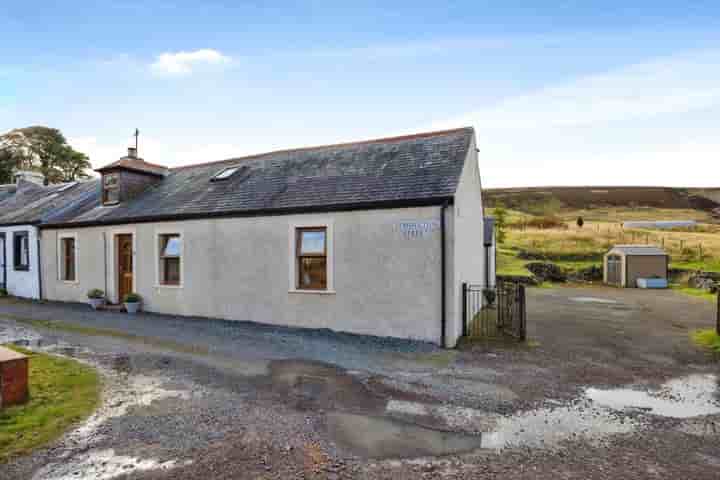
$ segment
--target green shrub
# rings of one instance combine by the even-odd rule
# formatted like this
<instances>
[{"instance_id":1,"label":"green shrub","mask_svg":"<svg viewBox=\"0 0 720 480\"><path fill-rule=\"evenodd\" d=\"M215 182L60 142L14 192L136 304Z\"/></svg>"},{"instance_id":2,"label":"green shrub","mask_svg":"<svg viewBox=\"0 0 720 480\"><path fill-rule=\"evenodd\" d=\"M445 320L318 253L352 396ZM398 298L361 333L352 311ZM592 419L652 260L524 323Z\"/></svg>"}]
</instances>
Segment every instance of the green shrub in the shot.
<instances>
[{"instance_id":1,"label":"green shrub","mask_svg":"<svg viewBox=\"0 0 720 480\"><path fill-rule=\"evenodd\" d=\"M710 349L715 352L720 353L720 336L715 329L704 329L702 330L697 330L692 333L692 338L695 343L699 345Z\"/></svg>"},{"instance_id":2,"label":"green shrub","mask_svg":"<svg viewBox=\"0 0 720 480\"><path fill-rule=\"evenodd\" d=\"M140 295L136 293L130 293L125 296L123 301L125 302L123 303L140 303L142 299Z\"/></svg>"},{"instance_id":3,"label":"green shrub","mask_svg":"<svg viewBox=\"0 0 720 480\"><path fill-rule=\"evenodd\" d=\"M87 296L90 299L103 299L105 295L103 290L97 289L90 289L92 290L88 291Z\"/></svg>"}]
</instances>

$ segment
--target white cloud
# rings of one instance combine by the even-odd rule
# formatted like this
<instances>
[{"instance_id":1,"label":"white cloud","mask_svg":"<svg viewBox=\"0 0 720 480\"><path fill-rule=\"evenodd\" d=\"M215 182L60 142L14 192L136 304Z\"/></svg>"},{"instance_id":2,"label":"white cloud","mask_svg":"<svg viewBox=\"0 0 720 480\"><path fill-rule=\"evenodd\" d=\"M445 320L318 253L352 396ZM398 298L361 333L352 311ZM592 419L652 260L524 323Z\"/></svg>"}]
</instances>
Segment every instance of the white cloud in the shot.
<instances>
[{"instance_id":1,"label":"white cloud","mask_svg":"<svg viewBox=\"0 0 720 480\"><path fill-rule=\"evenodd\" d=\"M470 124L489 129L529 129L589 125L634 119L662 114L680 113L720 105L720 88L716 80L720 74L720 50L709 50L682 56L674 56L620 68L612 71L578 78L561 85L547 87L534 92L502 100L498 104L467 113L440 123L444 125Z\"/></svg>"},{"instance_id":2,"label":"white cloud","mask_svg":"<svg viewBox=\"0 0 720 480\"><path fill-rule=\"evenodd\" d=\"M152 69L158 73L168 75L186 75L191 73L197 66L219 66L227 64L231 62L231 58L214 49L201 49L192 51L166 52L158 56L156 60L152 65Z\"/></svg>"},{"instance_id":3,"label":"white cloud","mask_svg":"<svg viewBox=\"0 0 720 480\"><path fill-rule=\"evenodd\" d=\"M484 185L489 186L576 185L580 184L696 186L706 186L718 181L707 177L720 155L720 124L712 120L720 111L720 89L716 80L720 75L720 50L707 50L679 56L672 56L583 77L525 94L501 100L495 104L431 124L427 129L448 128L467 125L476 126Z\"/></svg>"}]
</instances>

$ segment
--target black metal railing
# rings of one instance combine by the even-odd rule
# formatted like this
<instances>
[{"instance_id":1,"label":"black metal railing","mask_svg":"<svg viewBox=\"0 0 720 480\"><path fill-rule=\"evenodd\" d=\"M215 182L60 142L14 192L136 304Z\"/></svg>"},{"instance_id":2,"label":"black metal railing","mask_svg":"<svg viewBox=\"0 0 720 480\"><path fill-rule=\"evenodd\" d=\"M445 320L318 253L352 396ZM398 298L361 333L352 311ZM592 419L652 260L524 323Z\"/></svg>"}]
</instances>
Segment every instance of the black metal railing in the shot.
<instances>
[{"instance_id":1,"label":"black metal railing","mask_svg":"<svg viewBox=\"0 0 720 480\"><path fill-rule=\"evenodd\" d=\"M501 337L510 337L522 341L526 340L527 324L525 285L516 282L500 281L496 285L488 287L482 285L463 283L463 303L464 335L470 337L496 338Z\"/></svg>"}]
</instances>

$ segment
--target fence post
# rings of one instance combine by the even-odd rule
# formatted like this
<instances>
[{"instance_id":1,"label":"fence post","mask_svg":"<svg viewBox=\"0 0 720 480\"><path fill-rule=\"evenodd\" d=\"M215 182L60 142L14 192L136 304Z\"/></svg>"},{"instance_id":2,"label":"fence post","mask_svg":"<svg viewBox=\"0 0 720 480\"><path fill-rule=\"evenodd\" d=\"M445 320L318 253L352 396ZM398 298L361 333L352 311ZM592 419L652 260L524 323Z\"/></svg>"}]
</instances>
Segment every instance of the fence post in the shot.
<instances>
[{"instance_id":1,"label":"fence post","mask_svg":"<svg viewBox=\"0 0 720 480\"><path fill-rule=\"evenodd\" d=\"M462 309L463 327L462 325L463 331L463 336L468 336L468 332L467 309L467 294L468 288L466 282L462 282L462 298L463 304Z\"/></svg>"},{"instance_id":2,"label":"fence post","mask_svg":"<svg viewBox=\"0 0 720 480\"><path fill-rule=\"evenodd\" d=\"M526 339L526 293L525 286L522 284L519 285L520 321L520 340L524 342Z\"/></svg>"},{"instance_id":3,"label":"fence post","mask_svg":"<svg viewBox=\"0 0 720 480\"><path fill-rule=\"evenodd\" d=\"M719 336L720 334L720 290L718 290L717 296L716 317L716 332Z\"/></svg>"}]
</instances>

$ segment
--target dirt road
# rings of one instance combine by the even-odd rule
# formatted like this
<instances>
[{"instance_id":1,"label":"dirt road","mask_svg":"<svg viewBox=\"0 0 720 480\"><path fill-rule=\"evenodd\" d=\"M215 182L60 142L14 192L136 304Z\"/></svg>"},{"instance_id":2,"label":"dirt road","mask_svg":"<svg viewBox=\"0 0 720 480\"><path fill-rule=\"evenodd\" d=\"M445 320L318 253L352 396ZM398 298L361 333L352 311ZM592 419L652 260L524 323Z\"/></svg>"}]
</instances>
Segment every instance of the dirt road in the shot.
<instances>
[{"instance_id":1,"label":"dirt road","mask_svg":"<svg viewBox=\"0 0 720 480\"><path fill-rule=\"evenodd\" d=\"M0 300L0 343L14 342L88 362L99 368L105 381L103 406L93 417L50 447L1 467L4 479L221 478L409 478L716 478L720 459L720 405L717 362L689 342L689 331L710 324L713 305L675 293L593 288L530 289L528 309L531 345L475 344L450 352L428 344L189 318L92 312L84 306Z\"/></svg>"}]
</instances>

